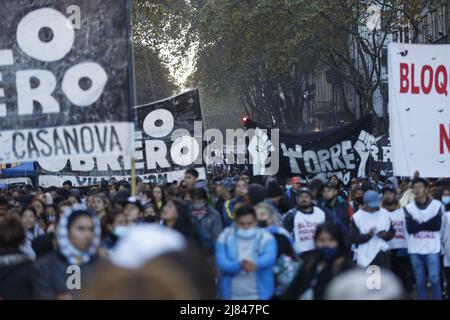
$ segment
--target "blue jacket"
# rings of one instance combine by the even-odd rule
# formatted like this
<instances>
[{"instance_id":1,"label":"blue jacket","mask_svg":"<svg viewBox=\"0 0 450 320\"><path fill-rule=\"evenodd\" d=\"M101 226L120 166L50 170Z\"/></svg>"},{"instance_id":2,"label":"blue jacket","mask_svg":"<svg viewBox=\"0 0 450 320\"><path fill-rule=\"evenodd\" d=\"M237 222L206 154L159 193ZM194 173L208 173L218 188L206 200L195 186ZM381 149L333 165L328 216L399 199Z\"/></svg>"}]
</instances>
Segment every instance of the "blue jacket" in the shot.
<instances>
[{"instance_id":1,"label":"blue jacket","mask_svg":"<svg viewBox=\"0 0 450 320\"><path fill-rule=\"evenodd\" d=\"M232 285L233 277L241 271L240 262L238 259L238 253L237 244L238 238L236 234L236 229L234 225L225 229L218 238L216 245L216 263L219 270L219 295L221 299L231 299L232 291ZM256 274L259 297L262 300L270 299L273 295L275 286L273 268L276 262L277 252L277 245L274 237L268 232L263 229L258 228L257 234L255 238L254 255L254 260L257 266Z\"/></svg>"}]
</instances>

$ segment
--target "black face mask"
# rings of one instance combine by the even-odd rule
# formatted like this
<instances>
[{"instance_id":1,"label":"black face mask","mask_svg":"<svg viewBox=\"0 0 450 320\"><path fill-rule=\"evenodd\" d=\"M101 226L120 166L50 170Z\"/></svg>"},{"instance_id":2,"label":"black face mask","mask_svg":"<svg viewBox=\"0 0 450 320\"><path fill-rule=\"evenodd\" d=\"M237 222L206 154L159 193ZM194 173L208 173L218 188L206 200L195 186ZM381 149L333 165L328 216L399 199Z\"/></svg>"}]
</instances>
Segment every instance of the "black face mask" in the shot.
<instances>
[{"instance_id":1,"label":"black face mask","mask_svg":"<svg viewBox=\"0 0 450 320\"><path fill-rule=\"evenodd\" d=\"M362 204L363 202L363 197L355 197L354 199L354 203L355 202L359 204Z\"/></svg>"},{"instance_id":2,"label":"black face mask","mask_svg":"<svg viewBox=\"0 0 450 320\"><path fill-rule=\"evenodd\" d=\"M158 217L156 216L146 216L144 219L145 222L148 223L157 223L158 221Z\"/></svg>"},{"instance_id":3,"label":"black face mask","mask_svg":"<svg viewBox=\"0 0 450 320\"><path fill-rule=\"evenodd\" d=\"M391 206L396 204L397 200L395 199L390 201L388 200L383 200L383 205L386 206Z\"/></svg>"},{"instance_id":4,"label":"black face mask","mask_svg":"<svg viewBox=\"0 0 450 320\"><path fill-rule=\"evenodd\" d=\"M298 204L297 207L298 209L303 211L308 209L312 207L312 205L308 204L310 205L301 204L303 205Z\"/></svg>"},{"instance_id":5,"label":"black face mask","mask_svg":"<svg viewBox=\"0 0 450 320\"><path fill-rule=\"evenodd\" d=\"M265 220L259 220L258 222L258 226L261 228L267 228L268 226L268 222Z\"/></svg>"}]
</instances>

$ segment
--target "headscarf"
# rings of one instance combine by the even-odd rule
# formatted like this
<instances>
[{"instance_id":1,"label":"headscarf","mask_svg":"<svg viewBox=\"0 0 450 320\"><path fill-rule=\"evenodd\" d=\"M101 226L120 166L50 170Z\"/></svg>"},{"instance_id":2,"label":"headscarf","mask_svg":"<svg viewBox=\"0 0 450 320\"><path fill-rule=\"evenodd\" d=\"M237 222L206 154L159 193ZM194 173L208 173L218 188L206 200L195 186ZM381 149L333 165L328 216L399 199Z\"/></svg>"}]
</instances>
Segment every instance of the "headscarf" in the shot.
<instances>
[{"instance_id":1,"label":"headscarf","mask_svg":"<svg viewBox=\"0 0 450 320\"><path fill-rule=\"evenodd\" d=\"M101 230L100 222L92 210L81 204L74 204L73 206L65 209L61 217L57 231L57 239L59 250L67 259L70 264L74 264L81 265L89 262L96 253L100 244ZM94 238L90 247L86 251L81 251L72 244L69 239L69 230L71 223L75 220L77 215L86 215L91 218L94 224Z\"/></svg>"}]
</instances>

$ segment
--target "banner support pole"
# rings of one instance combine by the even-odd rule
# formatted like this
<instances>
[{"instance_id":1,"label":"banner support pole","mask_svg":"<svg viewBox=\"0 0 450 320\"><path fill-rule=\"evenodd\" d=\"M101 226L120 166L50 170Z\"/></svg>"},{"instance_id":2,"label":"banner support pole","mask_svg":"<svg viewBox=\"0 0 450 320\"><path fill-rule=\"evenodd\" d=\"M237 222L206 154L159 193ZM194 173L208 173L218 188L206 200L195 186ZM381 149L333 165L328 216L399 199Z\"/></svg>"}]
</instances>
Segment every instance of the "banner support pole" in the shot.
<instances>
[{"instance_id":1,"label":"banner support pole","mask_svg":"<svg viewBox=\"0 0 450 320\"><path fill-rule=\"evenodd\" d=\"M132 157L131 160L131 194L132 196L136 196L136 176L136 161L134 157Z\"/></svg>"}]
</instances>

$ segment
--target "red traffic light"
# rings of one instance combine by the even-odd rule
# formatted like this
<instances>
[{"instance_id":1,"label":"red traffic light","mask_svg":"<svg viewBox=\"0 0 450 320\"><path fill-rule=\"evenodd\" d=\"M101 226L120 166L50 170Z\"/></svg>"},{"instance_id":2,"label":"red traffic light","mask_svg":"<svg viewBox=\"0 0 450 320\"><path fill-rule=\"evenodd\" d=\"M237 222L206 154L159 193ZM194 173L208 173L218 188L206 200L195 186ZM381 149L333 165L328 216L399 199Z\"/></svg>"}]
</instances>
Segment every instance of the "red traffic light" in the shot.
<instances>
[{"instance_id":1,"label":"red traffic light","mask_svg":"<svg viewBox=\"0 0 450 320\"><path fill-rule=\"evenodd\" d=\"M251 119L247 116L243 116L242 118L242 122L244 126L247 126L249 124L250 120Z\"/></svg>"}]
</instances>

